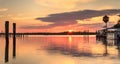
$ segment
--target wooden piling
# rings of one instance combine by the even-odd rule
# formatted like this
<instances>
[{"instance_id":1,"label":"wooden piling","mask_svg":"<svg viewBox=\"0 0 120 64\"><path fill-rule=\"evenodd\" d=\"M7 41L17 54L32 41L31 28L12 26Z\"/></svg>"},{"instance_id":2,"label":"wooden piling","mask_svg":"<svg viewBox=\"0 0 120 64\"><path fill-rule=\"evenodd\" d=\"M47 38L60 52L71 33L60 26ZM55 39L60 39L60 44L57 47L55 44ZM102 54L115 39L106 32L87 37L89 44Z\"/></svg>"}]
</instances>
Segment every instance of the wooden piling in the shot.
<instances>
[{"instance_id":1,"label":"wooden piling","mask_svg":"<svg viewBox=\"0 0 120 64\"><path fill-rule=\"evenodd\" d=\"M13 23L13 58L17 57L16 56L16 23Z\"/></svg>"},{"instance_id":2,"label":"wooden piling","mask_svg":"<svg viewBox=\"0 0 120 64\"><path fill-rule=\"evenodd\" d=\"M5 52L5 62L8 62L9 60L9 21L6 21L5 24L5 37L6 41Z\"/></svg>"}]
</instances>

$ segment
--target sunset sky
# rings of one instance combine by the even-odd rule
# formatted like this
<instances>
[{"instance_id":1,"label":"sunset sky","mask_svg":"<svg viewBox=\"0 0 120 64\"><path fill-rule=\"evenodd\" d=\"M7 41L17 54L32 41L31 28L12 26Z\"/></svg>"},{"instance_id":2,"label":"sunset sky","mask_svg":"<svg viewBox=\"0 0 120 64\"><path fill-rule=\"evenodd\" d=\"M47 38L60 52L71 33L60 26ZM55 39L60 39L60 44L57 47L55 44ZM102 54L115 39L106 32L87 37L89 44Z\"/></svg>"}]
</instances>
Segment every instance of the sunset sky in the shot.
<instances>
[{"instance_id":1,"label":"sunset sky","mask_svg":"<svg viewBox=\"0 0 120 64\"><path fill-rule=\"evenodd\" d=\"M82 31L86 30L95 31L103 28L104 24L105 25L103 21L102 22L102 18L104 15L108 15L110 18L110 20L108 24L109 26L110 27L117 23L117 22L120 18L119 19L118 14L120 14L120 0L0 0L0 31L4 31L4 24L6 20L9 20L10 22L10 32L12 29L12 24L13 22L17 23L17 32L61 32L70 30L77 31Z\"/></svg>"}]
</instances>

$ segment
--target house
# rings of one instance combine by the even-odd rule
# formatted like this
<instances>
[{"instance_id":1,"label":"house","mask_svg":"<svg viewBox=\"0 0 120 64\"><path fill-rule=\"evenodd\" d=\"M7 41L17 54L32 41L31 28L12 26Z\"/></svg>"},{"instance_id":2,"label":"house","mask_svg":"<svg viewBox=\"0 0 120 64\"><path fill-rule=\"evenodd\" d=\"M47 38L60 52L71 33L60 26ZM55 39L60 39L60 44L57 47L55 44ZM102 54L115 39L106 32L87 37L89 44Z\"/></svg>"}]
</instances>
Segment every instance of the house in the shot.
<instances>
[{"instance_id":1,"label":"house","mask_svg":"<svg viewBox=\"0 0 120 64\"><path fill-rule=\"evenodd\" d=\"M99 30L97 33L97 37L106 37L108 39L117 39L118 37L119 34L120 36L120 21L119 19L118 23L113 26L113 27L105 29Z\"/></svg>"},{"instance_id":2,"label":"house","mask_svg":"<svg viewBox=\"0 0 120 64\"><path fill-rule=\"evenodd\" d=\"M118 37L119 34L120 36L120 28L110 28L109 30L108 28L107 35L107 39L117 39Z\"/></svg>"}]
</instances>

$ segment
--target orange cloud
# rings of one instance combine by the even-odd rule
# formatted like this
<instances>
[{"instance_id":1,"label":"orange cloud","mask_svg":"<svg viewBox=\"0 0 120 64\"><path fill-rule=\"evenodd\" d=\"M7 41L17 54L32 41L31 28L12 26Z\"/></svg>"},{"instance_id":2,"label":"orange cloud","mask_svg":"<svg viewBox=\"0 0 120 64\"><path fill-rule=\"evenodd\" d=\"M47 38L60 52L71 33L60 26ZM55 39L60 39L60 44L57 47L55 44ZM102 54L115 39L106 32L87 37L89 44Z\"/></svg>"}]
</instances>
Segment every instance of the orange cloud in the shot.
<instances>
[{"instance_id":1,"label":"orange cloud","mask_svg":"<svg viewBox=\"0 0 120 64\"><path fill-rule=\"evenodd\" d=\"M0 8L0 12L3 12L9 10L6 8Z\"/></svg>"},{"instance_id":2,"label":"orange cloud","mask_svg":"<svg viewBox=\"0 0 120 64\"><path fill-rule=\"evenodd\" d=\"M115 7L111 6L105 5L107 6L104 6L97 8L98 10L109 9L113 9Z\"/></svg>"},{"instance_id":3,"label":"orange cloud","mask_svg":"<svg viewBox=\"0 0 120 64\"><path fill-rule=\"evenodd\" d=\"M42 6L50 7L54 8L63 9L72 9L76 7L77 7L78 3L86 3L94 1L95 0L35 0L36 3Z\"/></svg>"},{"instance_id":4,"label":"orange cloud","mask_svg":"<svg viewBox=\"0 0 120 64\"><path fill-rule=\"evenodd\" d=\"M77 20L77 23L80 24L91 24L104 23L102 19L104 17L102 16L98 16L100 17L95 17L83 20ZM109 21L109 22L116 23L120 18L120 17L119 17L116 15L110 15L109 18L110 16Z\"/></svg>"},{"instance_id":5,"label":"orange cloud","mask_svg":"<svg viewBox=\"0 0 120 64\"><path fill-rule=\"evenodd\" d=\"M81 20L77 20L77 23L80 24L94 24L99 23L103 23L101 15L100 17L94 17L89 19Z\"/></svg>"}]
</instances>

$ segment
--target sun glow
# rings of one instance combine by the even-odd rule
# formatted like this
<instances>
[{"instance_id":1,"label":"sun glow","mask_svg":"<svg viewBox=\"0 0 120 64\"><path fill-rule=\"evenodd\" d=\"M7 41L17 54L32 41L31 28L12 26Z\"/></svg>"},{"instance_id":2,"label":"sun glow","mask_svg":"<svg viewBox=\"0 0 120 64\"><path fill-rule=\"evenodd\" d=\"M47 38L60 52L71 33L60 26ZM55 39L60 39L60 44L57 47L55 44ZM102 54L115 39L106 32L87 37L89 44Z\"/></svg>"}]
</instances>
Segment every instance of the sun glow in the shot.
<instances>
[{"instance_id":1,"label":"sun glow","mask_svg":"<svg viewBox=\"0 0 120 64\"><path fill-rule=\"evenodd\" d=\"M74 31L72 30L68 30L69 33L70 31L70 33Z\"/></svg>"}]
</instances>

